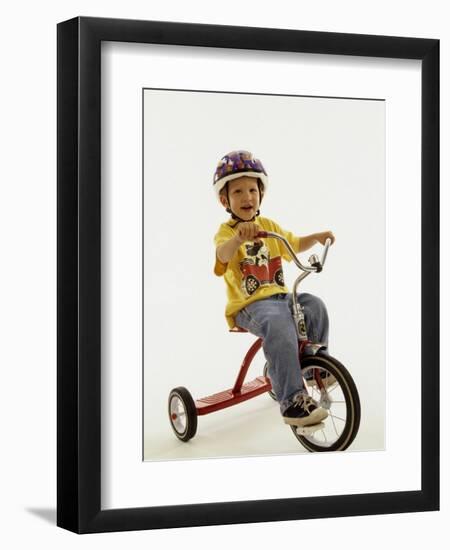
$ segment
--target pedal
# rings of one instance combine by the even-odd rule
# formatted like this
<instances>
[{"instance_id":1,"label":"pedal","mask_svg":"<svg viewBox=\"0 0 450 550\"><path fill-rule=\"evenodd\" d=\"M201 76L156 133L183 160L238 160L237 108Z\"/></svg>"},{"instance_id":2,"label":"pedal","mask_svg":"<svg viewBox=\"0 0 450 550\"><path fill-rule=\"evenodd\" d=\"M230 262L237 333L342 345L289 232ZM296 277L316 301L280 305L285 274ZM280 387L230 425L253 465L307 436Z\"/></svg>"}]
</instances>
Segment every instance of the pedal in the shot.
<instances>
[{"instance_id":1,"label":"pedal","mask_svg":"<svg viewBox=\"0 0 450 550\"><path fill-rule=\"evenodd\" d=\"M295 432L299 435L306 436L311 435L317 431L325 428L325 424L322 422L309 426L297 427Z\"/></svg>"},{"instance_id":2,"label":"pedal","mask_svg":"<svg viewBox=\"0 0 450 550\"><path fill-rule=\"evenodd\" d=\"M324 387L328 389L328 388L332 386L336 383L336 379L333 375L329 374L329 375L323 378L322 379L322 383ZM306 380L306 382L307 386L312 387L310 386L315 386L317 385L317 381L313 378Z\"/></svg>"}]
</instances>

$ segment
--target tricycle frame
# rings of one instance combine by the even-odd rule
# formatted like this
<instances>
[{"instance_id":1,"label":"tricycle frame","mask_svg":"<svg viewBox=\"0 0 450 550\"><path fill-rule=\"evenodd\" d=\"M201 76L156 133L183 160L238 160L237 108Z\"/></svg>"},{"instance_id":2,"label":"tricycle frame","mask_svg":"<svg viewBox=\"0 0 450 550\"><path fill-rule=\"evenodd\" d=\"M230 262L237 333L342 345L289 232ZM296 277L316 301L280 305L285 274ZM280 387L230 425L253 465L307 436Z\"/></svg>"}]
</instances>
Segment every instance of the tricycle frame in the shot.
<instances>
[{"instance_id":1,"label":"tricycle frame","mask_svg":"<svg viewBox=\"0 0 450 550\"><path fill-rule=\"evenodd\" d=\"M195 403L198 416L209 414L235 405L272 390L272 386L269 378L265 376L259 376L245 384L244 382L251 364L254 358L262 346L262 339L258 338L252 345L246 354L242 363L235 383L233 388L196 400ZM307 344L312 343L308 341L301 341L299 345L300 358ZM239 328L233 329L229 332L248 332Z\"/></svg>"}]
</instances>

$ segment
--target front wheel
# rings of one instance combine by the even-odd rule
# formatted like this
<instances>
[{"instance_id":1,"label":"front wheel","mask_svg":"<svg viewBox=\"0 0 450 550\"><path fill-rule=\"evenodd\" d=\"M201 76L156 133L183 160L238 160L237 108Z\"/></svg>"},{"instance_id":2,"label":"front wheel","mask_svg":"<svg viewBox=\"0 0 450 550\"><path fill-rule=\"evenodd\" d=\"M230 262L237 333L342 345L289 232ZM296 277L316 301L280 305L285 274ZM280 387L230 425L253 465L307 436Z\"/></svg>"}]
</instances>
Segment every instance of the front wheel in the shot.
<instances>
[{"instance_id":1,"label":"front wheel","mask_svg":"<svg viewBox=\"0 0 450 550\"><path fill-rule=\"evenodd\" d=\"M300 443L310 452L333 451L343 451L349 447L358 433L361 413L359 395L355 384L349 372L339 361L332 357L319 353L313 356L303 357L301 361L302 367L302 372L309 395L323 408L328 411L328 417L315 429L303 429L292 426L292 431Z\"/></svg>"},{"instance_id":2,"label":"front wheel","mask_svg":"<svg viewBox=\"0 0 450 550\"><path fill-rule=\"evenodd\" d=\"M195 403L189 391L184 387L177 387L170 392L168 403L168 410L170 422L175 435L182 441L186 442L195 436L197 429L197 412Z\"/></svg>"}]
</instances>

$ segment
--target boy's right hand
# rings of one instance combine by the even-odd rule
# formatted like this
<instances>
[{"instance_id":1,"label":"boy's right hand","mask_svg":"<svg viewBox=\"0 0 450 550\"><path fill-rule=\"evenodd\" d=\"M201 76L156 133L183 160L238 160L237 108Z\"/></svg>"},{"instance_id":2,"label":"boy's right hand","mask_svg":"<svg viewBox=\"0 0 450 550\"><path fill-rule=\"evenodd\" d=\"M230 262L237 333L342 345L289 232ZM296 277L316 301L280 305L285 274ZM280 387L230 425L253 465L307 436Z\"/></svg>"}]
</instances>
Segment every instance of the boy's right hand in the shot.
<instances>
[{"instance_id":1,"label":"boy's right hand","mask_svg":"<svg viewBox=\"0 0 450 550\"><path fill-rule=\"evenodd\" d=\"M236 228L236 238L241 244L247 241L257 240L257 234L262 230L258 224L251 222L240 222Z\"/></svg>"}]
</instances>

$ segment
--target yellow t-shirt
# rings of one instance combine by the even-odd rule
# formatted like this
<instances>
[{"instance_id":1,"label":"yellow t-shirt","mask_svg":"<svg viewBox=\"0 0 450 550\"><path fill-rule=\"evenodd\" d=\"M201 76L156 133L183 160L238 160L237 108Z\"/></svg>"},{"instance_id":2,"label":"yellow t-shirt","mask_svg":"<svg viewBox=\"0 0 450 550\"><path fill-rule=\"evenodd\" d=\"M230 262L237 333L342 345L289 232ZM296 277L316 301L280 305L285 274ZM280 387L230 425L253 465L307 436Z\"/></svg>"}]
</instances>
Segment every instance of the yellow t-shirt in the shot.
<instances>
[{"instance_id":1,"label":"yellow t-shirt","mask_svg":"<svg viewBox=\"0 0 450 550\"><path fill-rule=\"evenodd\" d=\"M246 242L241 245L228 264L224 264L216 257L214 272L217 276L223 276L226 284L228 301L225 312L226 319L230 328L236 327L234 319L239 310L258 300L280 293L287 293L288 290L284 283L282 264L282 258L291 261L291 257L282 242L273 238L261 239L262 244L258 245L252 242ZM288 241L296 253L299 251L299 239L290 232L284 230L276 223L270 219L258 216L255 221L263 230L275 232L284 236ZM234 236L236 232L233 227L237 222L231 219L227 222L222 224L215 236L214 240L216 248Z\"/></svg>"}]
</instances>

